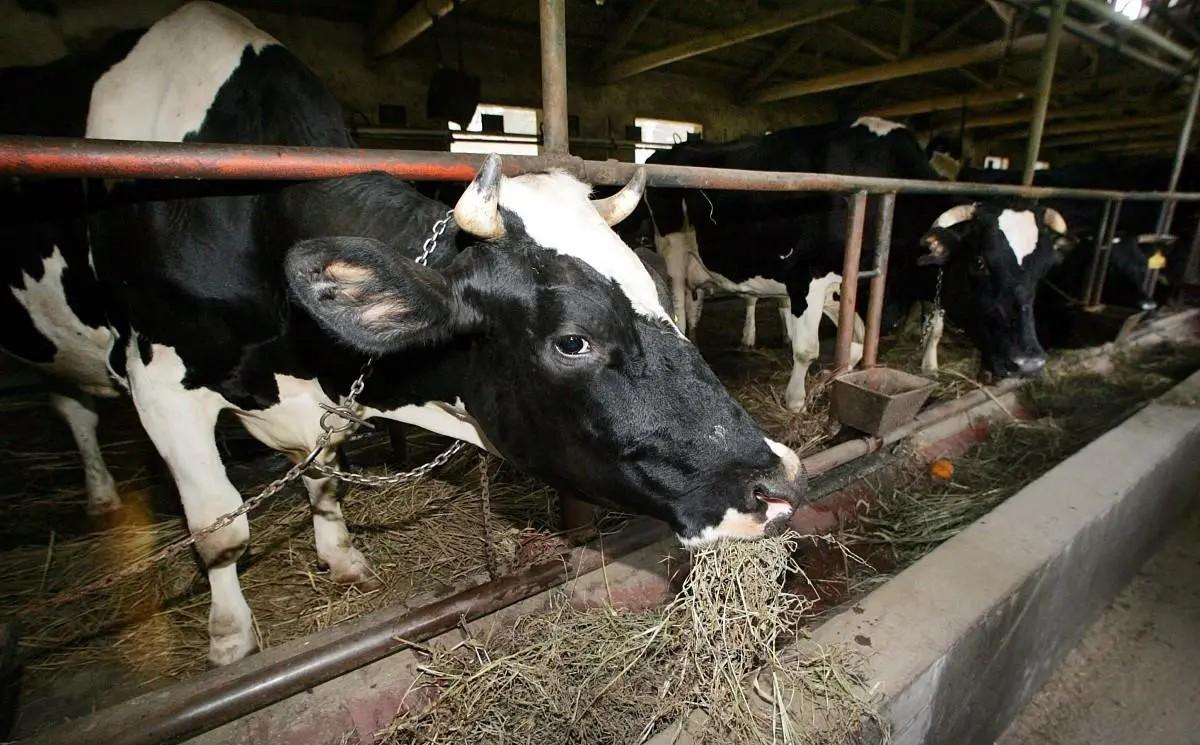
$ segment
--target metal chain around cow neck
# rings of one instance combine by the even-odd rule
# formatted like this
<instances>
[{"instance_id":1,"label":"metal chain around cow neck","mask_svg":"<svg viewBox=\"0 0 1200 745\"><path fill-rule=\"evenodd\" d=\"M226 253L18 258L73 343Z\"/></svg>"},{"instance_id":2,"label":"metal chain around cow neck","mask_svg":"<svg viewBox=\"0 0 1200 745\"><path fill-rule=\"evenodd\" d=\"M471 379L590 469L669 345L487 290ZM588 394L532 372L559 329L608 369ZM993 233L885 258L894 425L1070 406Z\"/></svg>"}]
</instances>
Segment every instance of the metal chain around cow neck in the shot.
<instances>
[{"instance_id":1,"label":"metal chain around cow neck","mask_svg":"<svg viewBox=\"0 0 1200 745\"><path fill-rule=\"evenodd\" d=\"M307 455L252 498L245 500L239 508L223 515L208 525L164 546L148 556L76 589L33 602L20 610L18 617L46 608L64 604L109 587L126 578L141 573L156 564L182 552L203 538L228 526L311 469L324 475L360 485L393 485L420 478L447 462L466 445L463 441L457 440L431 460L411 470L384 476L377 476L343 471L316 461L330 444L333 436L360 426L372 427L361 415L357 407L357 400L372 369L374 358L368 358L339 406L320 404L324 411L319 422L321 433ZM449 210L444 218L436 222L416 261L424 266L453 215ZM343 420L343 424L335 424L330 420L334 416Z\"/></svg>"}]
</instances>

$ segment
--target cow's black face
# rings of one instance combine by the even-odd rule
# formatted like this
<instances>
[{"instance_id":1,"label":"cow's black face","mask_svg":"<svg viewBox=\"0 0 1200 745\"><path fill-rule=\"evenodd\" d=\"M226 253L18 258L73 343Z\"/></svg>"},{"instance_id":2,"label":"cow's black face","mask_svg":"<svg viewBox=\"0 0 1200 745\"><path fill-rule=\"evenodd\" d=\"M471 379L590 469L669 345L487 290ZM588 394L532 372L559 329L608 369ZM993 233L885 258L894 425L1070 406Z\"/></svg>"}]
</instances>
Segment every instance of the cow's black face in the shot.
<instances>
[{"instance_id":1,"label":"cow's black face","mask_svg":"<svg viewBox=\"0 0 1200 745\"><path fill-rule=\"evenodd\" d=\"M450 387L488 445L519 467L540 476L560 490L666 520L685 542L758 537L781 530L805 491L798 460L792 450L770 440L721 385L695 349L670 321L649 271L587 204L586 190L560 176L544 176L554 188L536 214L528 209L536 194L519 192L535 176L508 180L513 193L499 195L499 224L481 220L493 236L468 247L442 273L420 266L373 241L331 238L299 243L288 253L287 274L297 300L330 332L363 351L397 357L401 366L416 345L453 346L464 360ZM569 213L565 199L577 199L584 209ZM387 385L377 374L371 381L374 388Z\"/></svg>"},{"instance_id":2,"label":"cow's black face","mask_svg":"<svg viewBox=\"0 0 1200 745\"><path fill-rule=\"evenodd\" d=\"M1036 208L1020 209L985 203L962 208L957 216L941 220L923 239L932 260L944 268L944 303L950 319L964 328L981 353L981 370L995 378L1037 375L1045 367L1045 353L1036 336L1034 301L1038 284L1072 243L1057 213Z\"/></svg>"}]
</instances>

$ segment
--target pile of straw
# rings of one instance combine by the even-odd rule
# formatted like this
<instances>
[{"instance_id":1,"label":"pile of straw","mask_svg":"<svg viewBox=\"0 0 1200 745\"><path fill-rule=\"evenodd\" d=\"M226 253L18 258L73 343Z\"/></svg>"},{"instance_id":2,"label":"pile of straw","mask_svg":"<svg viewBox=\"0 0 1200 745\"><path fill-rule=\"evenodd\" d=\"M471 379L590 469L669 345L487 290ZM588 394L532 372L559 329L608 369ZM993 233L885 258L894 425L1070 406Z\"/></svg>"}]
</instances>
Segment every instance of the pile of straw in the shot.
<instances>
[{"instance_id":1,"label":"pile of straw","mask_svg":"<svg viewBox=\"0 0 1200 745\"><path fill-rule=\"evenodd\" d=\"M778 643L797 634L813 603L809 598L783 590L785 575L799 571L793 559L798 537L793 535L754 542L723 542L693 551L691 570L679 595L664 607L642 612L615 611L610 606L580 611L563 600L549 612L520 619L481 638L471 638L451 649L421 648L430 658L421 670L435 703L422 710L400 715L383 735L385 743L638 743L699 709L703 716L692 715L688 730L702 742L741 743L850 742L864 718L876 718L845 655L812 649L781 659ZM819 735L806 727L815 717L826 723Z\"/></svg>"}]
</instances>

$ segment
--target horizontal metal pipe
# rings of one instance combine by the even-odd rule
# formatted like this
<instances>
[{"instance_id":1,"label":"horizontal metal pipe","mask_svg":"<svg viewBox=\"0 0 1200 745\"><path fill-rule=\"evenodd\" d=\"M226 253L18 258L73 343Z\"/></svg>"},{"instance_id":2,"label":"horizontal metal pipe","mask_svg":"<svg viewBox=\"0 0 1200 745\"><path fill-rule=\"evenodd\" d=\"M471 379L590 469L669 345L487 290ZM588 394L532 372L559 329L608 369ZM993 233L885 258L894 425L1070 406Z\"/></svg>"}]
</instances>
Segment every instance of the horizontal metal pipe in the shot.
<instances>
[{"instance_id":1,"label":"horizontal metal pipe","mask_svg":"<svg viewBox=\"0 0 1200 745\"><path fill-rule=\"evenodd\" d=\"M471 181L485 155L422 151L228 145L192 143L166 143L9 136L0 137L0 175L116 178L162 178L252 180L302 180L340 177L379 170L404 179L436 181ZM626 183L640 167L646 169L649 185L657 187L790 192L848 192L934 194L965 196L1017 196L1032 199L1124 199L1128 201L1161 201L1169 197L1182 201L1200 201L1200 193L1138 192L901 179L793 172L776 172L628 163L613 161L589 161L567 156L504 156L504 173L511 175L561 168L592 184L620 185Z\"/></svg>"},{"instance_id":2,"label":"horizontal metal pipe","mask_svg":"<svg viewBox=\"0 0 1200 745\"><path fill-rule=\"evenodd\" d=\"M208 730L402 650L411 642L426 640L463 622L480 618L570 579L600 568L606 562L664 538L668 533L662 524L645 519L608 538L597 547L578 549L570 557L546 561L516 574L459 593L411 612L398 608L384 609L293 643L295 653L271 657L273 649L229 667L208 671L182 682L45 731L23 742L33 745L146 745L175 742Z\"/></svg>"}]
</instances>

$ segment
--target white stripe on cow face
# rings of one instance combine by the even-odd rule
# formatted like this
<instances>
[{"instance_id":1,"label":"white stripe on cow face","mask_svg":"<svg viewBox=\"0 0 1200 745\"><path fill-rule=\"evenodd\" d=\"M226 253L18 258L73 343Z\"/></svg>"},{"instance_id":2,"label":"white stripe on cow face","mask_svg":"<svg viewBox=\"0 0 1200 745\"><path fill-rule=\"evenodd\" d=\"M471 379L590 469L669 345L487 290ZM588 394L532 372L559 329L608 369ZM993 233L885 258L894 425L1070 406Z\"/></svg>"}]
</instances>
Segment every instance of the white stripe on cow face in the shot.
<instances>
[{"instance_id":1,"label":"white stripe on cow face","mask_svg":"<svg viewBox=\"0 0 1200 745\"><path fill-rule=\"evenodd\" d=\"M590 187L560 170L542 174L530 174L504 179L500 189L500 205L519 216L530 238L542 247L583 261L599 273L617 283L629 300L635 312L647 317L674 324L660 302L655 284L639 258L602 219L589 200Z\"/></svg>"},{"instance_id":2,"label":"white stripe on cow face","mask_svg":"<svg viewBox=\"0 0 1200 745\"><path fill-rule=\"evenodd\" d=\"M181 142L188 133L199 130L219 90L239 66L245 49L250 46L257 52L278 42L232 10L210 2L191 2L158 21L142 36L127 56L98 79L93 88L86 130L86 137L110 139Z\"/></svg>"},{"instance_id":3,"label":"white stripe on cow face","mask_svg":"<svg viewBox=\"0 0 1200 745\"><path fill-rule=\"evenodd\" d=\"M1038 228L1036 218L1032 211L1026 210L1013 210L1005 209L998 218L998 225L1000 230L1005 237L1019 264L1023 263L1024 259L1036 250L1038 242Z\"/></svg>"}]
</instances>

